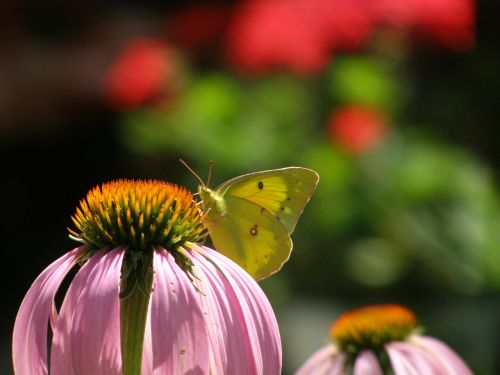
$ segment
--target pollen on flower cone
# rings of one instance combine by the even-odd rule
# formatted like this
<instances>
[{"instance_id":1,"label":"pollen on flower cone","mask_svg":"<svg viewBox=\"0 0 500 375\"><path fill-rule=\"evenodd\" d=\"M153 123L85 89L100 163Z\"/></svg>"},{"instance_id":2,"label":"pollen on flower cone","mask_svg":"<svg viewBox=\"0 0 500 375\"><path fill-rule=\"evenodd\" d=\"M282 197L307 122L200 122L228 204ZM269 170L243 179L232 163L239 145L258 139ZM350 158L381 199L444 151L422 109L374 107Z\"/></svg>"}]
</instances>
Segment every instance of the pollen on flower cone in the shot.
<instances>
[{"instance_id":1,"label":"pollen on flower cone","mask_svg":"<svg viewBox=\"0 0 500 375\"><path fill-rule=\"evenodd\" d=\"M374 348L380 347L388 341L403 340L410 334L417 324L416 318L412 311L402 306L396 305L375 305L354 310L346 313L339 317L332 325L330 329L330 337L342 347L354 344L360 347Z\"/></svg>"}]
</instances>

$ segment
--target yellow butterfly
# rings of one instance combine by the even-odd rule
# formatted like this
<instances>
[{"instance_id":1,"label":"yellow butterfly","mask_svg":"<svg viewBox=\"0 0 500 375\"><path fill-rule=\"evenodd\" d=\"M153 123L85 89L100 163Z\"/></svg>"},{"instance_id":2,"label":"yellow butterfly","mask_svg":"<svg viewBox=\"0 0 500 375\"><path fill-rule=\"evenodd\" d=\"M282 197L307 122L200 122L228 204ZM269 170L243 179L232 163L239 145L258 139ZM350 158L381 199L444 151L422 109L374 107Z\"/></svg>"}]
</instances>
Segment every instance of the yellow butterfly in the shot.
<instances>
[{"instance_id":1,"label":"yellow butterfly","mask_svg":"<svg viewBox=\"0 0 500 375\"><path fill-rule=\"evenodd\" d=\"M248 174L231 179L222 184L214 190L209 189L202 181L198 192L202 201L201 205L206 216L204 221L215 248L238 264L258 281L278 271L289 258L292 248L291 234L306 204L315 190L320 176L310 169L298 167L281 168Z\"/></svg>"}]
</instances>

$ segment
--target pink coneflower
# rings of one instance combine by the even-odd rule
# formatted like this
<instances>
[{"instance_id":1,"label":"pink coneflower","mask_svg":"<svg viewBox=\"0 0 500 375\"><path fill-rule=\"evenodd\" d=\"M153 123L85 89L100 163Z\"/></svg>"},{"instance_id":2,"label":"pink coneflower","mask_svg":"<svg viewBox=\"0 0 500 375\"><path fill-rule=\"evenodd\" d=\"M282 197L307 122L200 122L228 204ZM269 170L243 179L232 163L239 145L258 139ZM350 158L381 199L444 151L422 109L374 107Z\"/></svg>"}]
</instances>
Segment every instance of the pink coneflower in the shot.
<instances>
[{"instance_id":1,"label":"pink coneflower","mask_svg":"<svg viewBox=\"0 0 500 375\"><path fill-rule=\"evenodd\" d=\"M112 374L279 374L281 369L281 346L277 324L269 302L254 280L233 262L211 249L197 244L206 234L198 207L191 194L184 189L164 182L119 180L94 188L81 203L73 218L76 227L70 234L85 245L68 252L45 269L33 284L24 299L18 312L13 335L13 360L17 375L36 374ZM69 271L80 266L64 295L61 307L57 307L53 299Z\"/></svg>"},{"instance_id":2,"label":"pink coneflower","mask_svg":"<svg viewBox=\"0 0 500 375\"><path fill-rule=\"evenodd\" d=\"M442 342L434 338L417 333L417 322L413 313L407 308L397 305L377 305L361 308L344 314L333 323L330 332L333 343L321 349L315 353L297 370L296 375L345 375L349 374L358 375L366 374L379 375L390 373L397 375L417 374L436 375L472 375L471 371L461 358L450 348Z\"/></svg>"}]
</instances>

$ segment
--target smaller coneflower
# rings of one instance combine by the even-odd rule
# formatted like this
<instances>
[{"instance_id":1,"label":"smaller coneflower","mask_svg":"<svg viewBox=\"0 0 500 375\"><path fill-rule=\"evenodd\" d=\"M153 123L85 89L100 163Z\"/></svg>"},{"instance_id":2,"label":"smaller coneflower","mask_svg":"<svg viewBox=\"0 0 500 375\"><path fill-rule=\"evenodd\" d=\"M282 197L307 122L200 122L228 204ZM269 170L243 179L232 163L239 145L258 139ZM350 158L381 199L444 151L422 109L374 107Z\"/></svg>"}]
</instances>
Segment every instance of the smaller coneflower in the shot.
<instances>
[{"instance_id":1,"label":"smaller coneflower","mask_svg":"<svg viewBox=\"0 0 500 375\"><path fill-rule=\"evenodd\" d=\"M281 369L281 347L277 323L268 300L254 280L239 266L215 251L199 244L207 233L202 223L203 217L191 193L175 185L157 181L118 180L96 187L80 203L73 218L76 229L70 230L72 237L85 245L66 253L46 268L34 282L20 306L13 333L13 361L16 374L142 375L155 374L279 374ZM61 284L73 268L77 270L66 291L60 289ZM59 308L55 301L56 292L64 298Z\"/></svg>"},{"instance_id":2,"label":"smaller coneflower","mask_svg":"<svg viewBox=\"0 0 500 375\"><path fill-rule=\"evenodd\" d=\"M471 371L461 358L450 348L445 344L437 339L419 334L416 317L411 310L398 305L376 305L353 310L339 317L331 326L330 333L333 343L317 351L297 370L296 375L320 375L324 374L335 375L353 374L358 375L372 375L393 374L398 375L415 374L438 375L472 375Z\"/></svg>"}]
</instances>

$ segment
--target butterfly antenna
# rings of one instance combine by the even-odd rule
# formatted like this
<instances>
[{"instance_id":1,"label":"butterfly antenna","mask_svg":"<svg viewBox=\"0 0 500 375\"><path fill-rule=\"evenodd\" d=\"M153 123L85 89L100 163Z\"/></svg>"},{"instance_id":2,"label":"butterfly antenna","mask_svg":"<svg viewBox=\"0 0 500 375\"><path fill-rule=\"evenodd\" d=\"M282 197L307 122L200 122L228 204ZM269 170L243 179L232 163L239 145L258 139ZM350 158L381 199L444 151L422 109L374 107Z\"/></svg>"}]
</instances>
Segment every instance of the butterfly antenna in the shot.
<instances>
[{"instance_id":1,"label":"butterfly antenna","mask_svg":"<svg viewBox=\"0 0 500 375\"><path fill-rule=\"evenodd\" d=\"M210 161L209 164L209 171L206 185L207 187L210 186L211 177L212 175L212 171L213 161Z\"/></svg>"},{"instance_id":2,"label":"butterfly antenna","mask_svg":"<svg viewBox=\"0 0 500 375\"><path fill-rule=\"evenodd\" d=\"M191 172L200 183L202 186L206 186L205 184L195 171L183 160L181 159L178 160Z\"/></svg>"}]
</instances>

